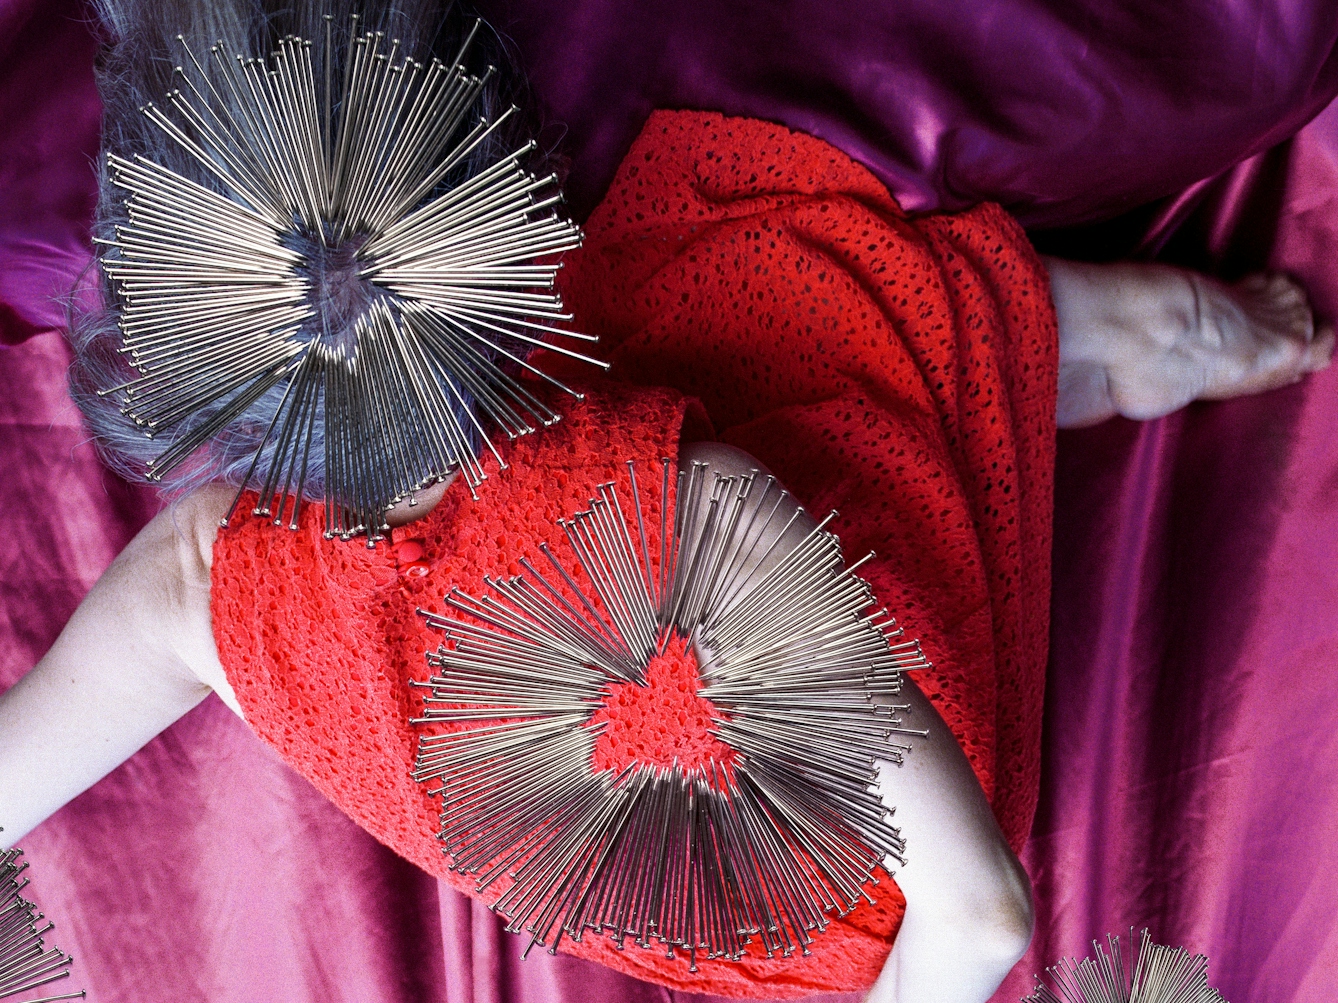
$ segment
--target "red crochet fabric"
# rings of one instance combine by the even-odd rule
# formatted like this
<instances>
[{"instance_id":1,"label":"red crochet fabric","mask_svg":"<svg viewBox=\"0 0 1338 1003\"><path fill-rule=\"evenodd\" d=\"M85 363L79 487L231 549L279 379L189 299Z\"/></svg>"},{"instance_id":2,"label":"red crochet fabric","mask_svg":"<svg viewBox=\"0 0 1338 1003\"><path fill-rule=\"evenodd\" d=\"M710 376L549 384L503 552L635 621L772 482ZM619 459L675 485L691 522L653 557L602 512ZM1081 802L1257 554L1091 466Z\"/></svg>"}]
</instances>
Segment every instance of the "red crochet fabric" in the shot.
<instances>
[{"instance_id":1,"label":"red crochet fabric","mask_svg":"<svg viewBox=\"0 0 1338 1003\"><path fill-rule=\"evenodd\" d=\"M397 533L394 545L369 549L360 543L325 539L322 507L305 506L297 532L281 531L261 519L241 518L215 540L211 590L213 628L221 660L250 726L364 829L411 861L468 892L473 882L448 873L436 835L440 808L409 776L419 733L408 721L423 712L422 694L408 685L430 675L423 654L439 644L442 636L426 627L417 607L442 611L441 597L454 586L479 595L484 575L519 574L521 557L542 564L542 542L563 554L567 545L555 522L587 507L595 484L609 480L630 491L625 460L658 470L661 457L675 456L688 402L676 393L609 386L570 408L563 420L540 435L521 438L506 453L510 468L500 472L491 456L483 465L489 476L475 501L462 483L455 483L429 515Z\"/></svg>"},{"instance_id":2,"label":"red crochet fabric","mask_svg":"<svg viewBox=\"0 0 1338 1003\"><path fill-rule=\"evenodd\" d=\"M586 250L570 258L565 291L583 329L602 334L617 377L630 383L671 385L700 396L722 437L759 456L814 513L837 507L847 554L879 553L862 572L937 663L919 678L970 756L1011 842L1021 844L1035 804L1047 618L1056 338L1044 273L1015 223L992 205L957 216L908 220L868 172L825 144L771 125L696 113L657 113L629 154L609 195L589 223ZM253 728L364 828L409 859L468 893L472 883L448 872L434 837L439 807L407 778L417 738L407 722L422 706L407 680L426 678L423 653L439 641L413 612L416 605L434 608L452 585L477 593L484 574L511 573L545 541L564 552L554 521L583 507L601 480L627 485L623 459L652 463L675 452L686 403L667 391L604 386L553 429L517 442L474 503L459 484L392 549L322 540L319 506L309 506L297 535L249 522L219 535L214 563L214 625L223 664ZM770 998L868 987L884 961L905 903L887 879L878 903L833 921L807 958L701 962L695 975L680 961L592 936L566 949L644 979L696 992ZM598 764L616 766L638 756L710 755L706 709L682 686L691 660L672 652L652 671L652 688L613 694Z\"/></svg>"},{"instance_id":3,"label":"red crochet fabric","mask_svg":"<svg viewBox=\"0 0 1338 1003\"><path fill-rule=\"evenodd\" d=\"M847 555L878 554L861 572L935 664L916 677L966 750L1009 842L1018 850L1029 832L1038 792L1041 707L1047 649L1058 336L1046 273L1017 222L991 203L960 214L908 218L871 173L822 141L765 122L697 112L655 112L625 159L610 191L586 225L587 240L564 271L563 296L622 382L671 386L702 401L720 438L757 456L813 513L841 512L834 525Z\"/></svg>"}]
</instances>

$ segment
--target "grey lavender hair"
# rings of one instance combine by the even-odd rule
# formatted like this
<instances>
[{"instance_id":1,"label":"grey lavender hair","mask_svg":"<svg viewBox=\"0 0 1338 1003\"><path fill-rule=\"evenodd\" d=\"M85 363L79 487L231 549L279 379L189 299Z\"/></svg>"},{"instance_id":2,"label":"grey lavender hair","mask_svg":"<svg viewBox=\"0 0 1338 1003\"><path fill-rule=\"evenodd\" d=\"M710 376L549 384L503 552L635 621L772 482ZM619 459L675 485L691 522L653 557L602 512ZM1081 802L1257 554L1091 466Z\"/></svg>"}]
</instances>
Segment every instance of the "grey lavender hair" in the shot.
<instances>
[{"instance_id":1,"label":"grey lavender hair","mask_svg":"<svg viewBox=\"0 0 1338 1003\"><path fill-rule=\"evenodd\" d=\"M448 62L455 57L474 20L451 0L395 0L383 3L340 0L99 0L99 13L112 41L98 68L98 85L104 108L94 235L108 241L128 218L122 192L108 182L107 157L112 153L128 159L138 154L220 194L228 195L214 176L142 114L141 108L151 101L163 106L165 95L176 86L173 68L185 62L179 34L201 59L219 39L233 52L269 53L283 36L295 35L311 41L316 65L323 59L327 13L333 16L333 43L341 66L353 13L361 15L361 30L379 30L402 41L402 51L423 62L433 54ZM76 295L69 324L75 357L70 376L71 391L108 466L129 480L143 480L146 462L169 446L173 438L209 416L199 415L149 440L121 411L121 396L96 392L122 385L137 375L122 355L116 291L99 268L100 305L89 306ZM163 479L161 489L172 498L212 480L240 484L280 402L281 386L272 389ZM490 120L512 103L528 108L524 81L509 58L502 40L485 25L476 38L467 62L476 74L491 64L497 68L482 95L482 111ZM534 129L532 115L515 115L440 188L446 188L520 146ZM319 499L324 488L322 418L318 412L306 495ZM266 470L275 445L268 442L257 469Z\"/></svg>"}]
</instances>

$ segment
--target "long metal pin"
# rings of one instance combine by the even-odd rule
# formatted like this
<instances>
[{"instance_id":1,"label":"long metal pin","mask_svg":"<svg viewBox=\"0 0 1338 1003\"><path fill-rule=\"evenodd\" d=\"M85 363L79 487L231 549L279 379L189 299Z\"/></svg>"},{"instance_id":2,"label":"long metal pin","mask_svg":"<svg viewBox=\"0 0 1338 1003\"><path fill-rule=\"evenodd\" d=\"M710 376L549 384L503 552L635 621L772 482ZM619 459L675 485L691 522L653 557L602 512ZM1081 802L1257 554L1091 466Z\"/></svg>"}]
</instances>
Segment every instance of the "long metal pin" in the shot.
<instances>
[{"instance_id":1,"label":"long metal pin","mask_svg":"<svg viewBox=\"0 0 1338 1003\"><path fill-rule=\"evenodd\" d=\"M587 749L577 746L563 749L560 757L534 762L533 771L517 779L517 790L479 786L467 792L473 797L464 802L454 788L446 788L448 797L443 806L440 837L447 845L457 871L474 873L531 831L536 820L543 820L566 798L570 785L583 783L580 766ZM505 798L497 798L498 790L506 790Z\"/></svg>"},{"instance_id":2,"label":"long metal pin","mask_svg":"<svg viewBox=\"0 0 1338 1003\"><path fill-rule=\"evenodd\" d=\"M647 766L642 769L647 775L647 792L638 800L635 824L625 842L625 854L615 865L616 875L609 885L605 901L600 904L597 928L607 932L621 951L628 934L636 935L629 925L636 921L628 915L634 907L638 884L644 872L656 815L660 786L658 768Z\"/></svg>"},{"instance_id":3,"label":"long metal pin","mask_svg":"<svg viewBox=\"0 0 1338 1003\"><path fill-rule=\"evenodd\" d=\"M634 461L628 460L626 464L628 471L641 551L640 565L645 588L653 611L658 607L660 599L652 566L650 550L648 543L640 493L636 477Z\"/></svg>"},{"instance_id":4,"label":"long metal pin","mask_svg":"<svg viewBox=\"0 0 1338 1003\"><path fill-rule=\"evenodd\" d=\"M793 831L811 860L827 871L828 880L839 884L848 910L863 894L862 887L868 880L879 859L873 852L860 845L854 832L847 832L819 823L821 804L813 794L779 776L768 775L754 767L751 775L776 803L784 803L789 810ZM865 819L868 828L884 827L883 818ZM768 787L759 780L766 777Z\"/></svg>"},{"instance_id":5,"label":"long metal pin","mask_svg":"<svg viewBox=\"0 0 1338 1003\"><path fill-rule=\"evenodd\" d=\"M654 610L654 596L649 581L650 570L645 545L644 530L634 474L629 463L629 474L632 479L632 489L643 551L638 555L619 497L611 481L598 489L607 506L606 529L611 531L614 545L624 572L628 592L635 595L639 624L646 630L652 648L656 640L657 626Z\"/></svg>"},{"instance_id":6,"label":"long metal pin","mask_svg":"<svg viewBox=\"0 0 1338 1003\"><path fill-rule=\"evenodd\" d=\"M756 935L767 954L805 952L829 911L847 911L866 891L879 860L904 854L905 844L874 791L872 754L901 725L888 701L901 665L923 662L914 642L889 643L899 636L864 584L841 565L839 545L820 526L795 543L763 545L762 533L776 523L781 504L773 485L715 477L703 465L681 473L672 517L667 463L662 467L660 567L654 570L635 468L629 468L636 533L618 491L602 483L589 510L560 525L589 582L579 585L552 550L541 548L562 581L547 581L526 561L518 578L490 582L507 605L451 592L445 602L483 624L428 617L454 643L428 659L445 668L430 681L424 719L478 722L472 733L422 737L414 776L442 780L445 845L487 885L509 872L514 884L495 904L514 929L547 946L590 929L683 955L688 960L743 957L745 937ZM704 641L715 640L706 692L729 716L712 722L713 734L743 757L729 766L624 770L617 778L592 772L590 735L554 748L553 739L587 721L605 698L596 649L606 649L631 679L659 648L643 650L646 628L701 619ZM776 556L766 574L738 570L740 561L759 569Z\"/></svg>"},{"instance_id":7,"label":"long metal pin","mask_svg":"<svg viewBox=\"0 0 1338 1003\"><path fill-rule=\"evenodd\" d=\"M804 616L804 607L800 606L790 609L789 596L798 589L806 600L818 589L834 585L838 589L848 584L857 589L865 589L862 583L840 577L839 552L834 550L829 539L818 537L810 539L789 554L767 574L721 618L715 633L720 634L729 631L750 631L749 620L755 622L760 611L768 607L787 610L792 618ZM866 603L857 604L855 608L862 608Z\"/></svg>"},{"instance_id":8,"label":"long metal pin","mask_svg":"<svg viewBox=\"0 0 1338 1003\"><path fill-rule=\"evenodd\" d=\"M131 416L147 425L177 420L231 390L246 370L236 357L204 356L181 335L203 330L221 348L225 325L244 308L233 290L203 291L181 283L232 285L250 278L292 284L291 307L305 301L304 259L278 241L289 227L287 211L298 212L311 235L327 246L373 216L377 221L357 253L374 271L414 246L431 253L391 302L397 311L409 305L406 295L446 301L462 311L452 320L479 348L438 359L405 347L380 324L366 332L369 352L346 356L342 373L322 364L327 532L345 536L366 526L372 540L379 536L382 510L396 497L446 473L445 464L464 464L471 489L483 479L474 448L455 414L479 422L452 381L438 393L428 375L431 367L467 368L476 399L490 396L489 410L510 423L509 435L530 431L511 420L494 386L529 408L542 407L488 358L492 353L537 370L497 344L493 335L536 346L559 330L532 318L566 317L551 289L554 266L519 267L525 255L562 250L579 242L574 227L539 217L546 201L531 199L514 223L504 202L489 204L516 177L515 194L526 198L546 182L517 173L516 160L532 147L505 156L492 168L415 212L415 204L501 123L472 128L464 120L486 79L398 55L399 43L362 30L354 15L340 89L335 80L336 47L331 19L325 20L319 96L310 41L285 36L269 60L250 59L220 42L210 49L211 73L187 46L181 86L164 109L145 107L147 116L249 205L243 206L156 166L144 157L109 160L116 181L131 188L126 211L142 228L120 230L106 269L125 300L125 330L175 366L159 369L161 383L129 386ZM318 399L309 391L295 402L300 421L287 431L274 468L287 470L278 500L305 486ZM181 386L176 361L216 367L187 394L161 396L149 410L149 389ZM155 466L161 473L201 441L192 436ZM390 467L378 465L367 451L377 442L391 449ZM366 416L382 425L370 436L356 426ZM198 141L167 116L175 112ZM221 247L214 240L220 230L232 238ZM545 290L543 295L518 292L527 285ZM134 363L149 366L153 356L141 354Z\"/></svg>"},{"instance_id":9,"label":"long metal pin","mask_svg":"<svg viewBox=\"0 0 1338 1003\"><path fill-rule=\"evenodd\" d=\"M687 571L683 578L683 586L671 617L671 623L689 634L696 625L692 619L706 566L709 561L715 536L721 516L722 497L728 486L726 479L715 473L705 513L687 551L688 556Z\"/></svg>"},{"instance_id":10,"label":"long metal pin","mask_svg":"<svg viewBox=\"0 0 1338 1003\"><path fill-rule=\"evenodd\" d=\"M607 598L609 591L608 585L603 581L597 562L586 550L579 534L579 525L573 522L560 522L559 525L576 555L579 563L594 587L597 595L604 603L608 616L615 622L611 625L588 600L584 600L582 592L549 553L544 551L568 583L583 599L583 603L596 621L606 626L612 645L627 662L633 679L638 671L633 664L635 656L623 635L616 627L617 617Z\"/></svg>"},{"instance_id":11,"label":"long metal pin","mask_svg":"<svg viewBox=\"0 0 1338 1003\"><path fill-rule=\"evenodd\" d=\"M258 178L251 170L262 167L251 155L247 145L240 137L243 130L232 115L228 104L214 86L212 80L181 34L175 37L213 97L211 102L196 88L194 83L183 71L180 75L187 83L199 102L209 113L219 128L219 135L232 143L232 152L250 161L245 172L258 182Z\"/></svg>"},{"instance_id":12,"label":"long metal pin","mask_svg":"<svg viewBox=\"0 0 1338 1003\"><path fill-rule=\"evenodd\" d=\"M753 503L740 539L739 549L730 558L731 573L721 585L716 605L717 613L729 608L747 580L761 564L762 556L754 557L757 548L766 537L769 528L786 500L790 497L788 492L778 489L774 476L768 476L760 490L752 492ZM761 519L761 513L768 498L774 498L765 517Z\"/></svg>"},{"instance_id":13,"label":"long metal pin","mask_svg":"<svg viewBox=\"0 0 1338 1003\"><path fill-rule=\"evenodd\" d=\"M484 186L495 177L490 172L478 175L483 181L471 181L408 215L400 222L385 228L373 242L374 246L367 250L367 255L374 255L382 251L387 244L416 229ZM468 134L461 142L400 204L413 205L434 189L442 180L491 135L505 123L516 110L514 106L490 123L482 123ZM492 170L511 172L518 159L534 151L535 147L532 143L501 159Z\"/></svg>"},{"instance_id":14,"label":"long metal pin","mask_svg":"<svg viewBox=\"0 0 1338 1003\"><path fill-rule=\"evenodd\" d=\"M492 364L473 346L456 337L450 328L429 315L406 309L404 316L406 325L412 325L422 339L430 362L437 373L439 381L449 386L452 394L463 402L457 383L473 395L483 413L501 428L511 439L534 430L504 398L508 396L533 414L537 414L532 400L507 375L489 372ZM502 469L506 469L505 461L492 446L487 433L476 416L471 413L470 420Z\"/></svg>"},{"instance_id":15,"label":"long metal pin","mask_svg":"<svg viewBox=\"0 0 1338 1003\"><path fill-rule=\"evenodd\" d=\"M618 809L617 797L593 796L587 800L588 809L580 813L579 820L553 839L513 873L516 883L497 903L498 909L508 909L514 903L515 923L523 923L549 903L564 874L583 850L588 850L587 838L598 832L605 820ZM606 795L609 791L598 789L603 785L592 785L592 794Z\"/></svg>"},{"instance_id":16,"label":"long metal pin","mask_svg":"<svg viewBox=\"0 0 1338 1003\"><path fill-rule=\"evenodd\" d=\"M770 821L764 819L762 805L753 797L746 773L739 771L738 778L742 783L732 789L733 801L739 808L739 817L752 832L757 859L766 866L769 873L766 884L770 917L768 926L781 936L783 955L788 956L794 949L796 940L802 943L804 931L811 917L820 915L820 910L809 894L808 884L794 868L791 852Z\"/></svg>"},{"instance_id":17,"label":"long metal pin","mask_svg":"<svg viewBox=\"0 0 1338 1003\"><path fill-rule=\"evenodd\" d=\"M452 318L442 316L442 321L451 323L459 331L476 341L490 351L525 369L578 400L585 399L583 394L569 387L526 362L518 356L510 352L474 331L465 324ZM558 420L555 415L552 420Z\"/></svg>"},{"instance_id":18,"label":"long metal pin","mask_svg":"<svg viewBox=\"0 0 1338 1003\"><path fill-rule=\"evenodd\" d=\"M772 599L786 587L797 575L801 574L821 559L822 532L827 523L837 515L833 512L810 532L807 537L778 563L751 589L741 596L728 610L724 611L714 629L718 632L728 630L745 617L751 616L759 605Z\"/></svg>"},{"instance_id":19,"label":"long metal pin","mask_svg":"<svg viewBox=\"0 0 1338 1003\"><path fill-rule=\"evenodd\" d=\"M540 623L555 635L564 638L570 646L571 653L578 658L600 664L620 660L621 655L609 645L608 640L581 619L571 620L562 615L565 611L554 606L545 595L536 590L523 579L517 578L508 583L489 581L491 585L520 607L525 614Z\"/></svg>"},{"instance_id":20,"label":"long metal pin","mask_svg":"<svg viewBox=\"0 0 1338 1003\"><path fill-rule=\"evenodd\" d=\"M529 797L510 796L488 811L466 811L449 802L443 814L441 838L447 845L455 869L463 873L478 874L499 855L530 835L536 824L560 808L568 797L570 786L584 782L579 769L579 757L586 750L573 750L564 754L564 761L557 761L535 774L533 782L526 785ZM476 798L481 801L487 797L487 791L481 791Z\"/></svg>"},{"instance_id":21,"label":"long metal pin","mask_svg":"<svg viewBox=\"0 0 1338 1003\"><path fill-rule=\"evenodd\" d=\"M796 869L790 849L771 823L763 820L761 804L754 798L742 795L737 802L741 810L741 817L748 820L754 839L754 849L765 862L770 872L769 889L772 912L772 924L783 941L782 955L789 957L797 943L802 948L806 939L806 931L821 913L820 907L812 898L808 883ZM739 776L742 783L736 790L740 793L751 790L747 774L741 771Z\"/></svg>"},{"instance_id":22,"label":"long metal pin","mask_svg":"<svg viewBox=\"0 0 1338 1003\"><path fill-rule=\"evenodd\" d=\"M531 152L528 145L516 154L506 156L457 187L409 213L401 220L383 229L361 248L360 260L384 261L399 248L412 247L426 234L434 233L441 223L456 219L469 219L475 213L474 200L481 198L486 200L495 196L499 185L506 186L518 183L527 176L517 167L518 154ZM484 129L477 138L487 135ZM466 215L453 217L452 212Z\"/></svg>"},{"instance_id":23,"label":"long metal pin","mask_svg":"<svg viewBox=\"0 0 1338 1003\"><path fill-rule=\"evenodd\" d=\"M751 474L738 479L729 478L722 493L722 501L725 505L724 517L718 524L710 555L703 573L701 586L689 618L694 625L714 613L721 575L727 573L725 563L734 544L735 535L755 476ZM733 501L728 501L732 489L734 493Z\"/></svg>"},{"instance_id":24,"label":"long metal pin","mask_svg":"<svg viewBox=\"0 0 1338 1003\"><path fill-rule=\"evenodd\" d=\"M612 573L621 600L639 637L643 656L649 658L655 651L658 631L652 605L633 551L626 524L611 484L598 485L600 500L592 503L593 517L590 522L604 562Z\"/></svg>"},{"instance_id":25,"label":"long metal pin","mask_svg":"<svg viewBox=\"0 0 1338 1003\"><path fill-rule=\"evenodd\" d=\"M554 183L551 178L537 179L517 167L510 171L488 179L489 183L476 185L473 198L465 202L453 191L450 200L419 213L414 230L378 242L374 250L368 250L365 255L369 260L362 273L365 277L381 275L386 282L392 277L410 281L430 267L445 269L474 262L499 265L522 255L529 247L528 241L540 241L539 246L576 239L574 227L553 217L532 219L540 203L531 202L531 196Z\"/></svg>"},{"instance_id":26,"label":"long metal pin","mask_svg":"<svg viewBox=\"0 0 1338 1003\"><path fill-rule=\"evenodd\" d=\"M465 409L478 437L492 453L501 470L506 468L505 460L492 445L491 439L473 410L479 410L511 439L535 430L505 398L509 398L534 415L538 415L533 401L509 376L487 373L491 363L473 346L466 344L454 336L447 327L429 324L418 327L423 319L418 314L405 312L406 325L413 323L432 352L429 362L436 371L438 381L449 387L451 393L461 404L465 403L460 386L472 395L477 404L475 409ZM550 423L540 418L542 424Z\"/></svg>"},{"instance_id":27,"label":"long metal pin","mask_svg":"<svg viewBox=\"0 0 1338 1003\"><path fill-rule=\"evenodd\" d=\"M548 790L516 808L507 819L499 823L493 818L478 825L493 824L493 828L471 843L447 844L454 863L453 870L474 875L477 889L483 890L508 871L515 860L526 859L531 850L541 850L543 841L530 845L532 832L544 830L544 824L553 813L571 813L571 784L582 782L575 772L569 772L554 778ZM547 838L553 838L560 829L555 827L547 833ZM493 863L500 853L504 855L503 863ZM518 855L512 848L516 846L524 847ZM469 832L478 832L479 828L471 825Z\"/></svg>"},{"instance_id":28,"label":"long metal pin","mask_svg":"<svg viewBox=\"0 0 1338 1003\"><path fill-rule=\"evenodd\" d=\"M608 614L616 626L619 639L629 658L635 658L635 637L630 637L631 617L626 597L615 573L608 563L606 551L592 531L591 524L595 519L592 502L592 511L580 513L563 528L582 566L590 578Z\"/></svg>"},{"instance_id":29,"label":"long metal pin","mask_svg":"<svg viewBox=\"0 0 1338 1003\"><path fill-rule=\"evenodd\" d=\"M684 552L691 553L695 542L696 525L700 508L701 493L705 478L702 474L707 465L694 462L686 473L680 469L675 514L674 536L671 549L672 573L672 587L666 597L666 605L661 614L661 622L666 626L679 627L677 616L685 592L691 580L691 565L683 566Z\"/></svg>"},{"instance_id":30,"label":"long metal pin","mask_svg":"<svg viewBox=\"0 0 1338 1003\"><path fill-rule=\"evenodd\" d=\"M624 848L625 838L630 822L635 818L635 811L649 780L649 772L643 768L636 772L628 786L629 790L624 799L625 804L611 827L607 831L603 846L587 868L589 879L584 887L565 910L565 916L561 926L571 936L579 940L587 905L602 882L611 863L617 860Z\"/></svg>"}]
</instances>

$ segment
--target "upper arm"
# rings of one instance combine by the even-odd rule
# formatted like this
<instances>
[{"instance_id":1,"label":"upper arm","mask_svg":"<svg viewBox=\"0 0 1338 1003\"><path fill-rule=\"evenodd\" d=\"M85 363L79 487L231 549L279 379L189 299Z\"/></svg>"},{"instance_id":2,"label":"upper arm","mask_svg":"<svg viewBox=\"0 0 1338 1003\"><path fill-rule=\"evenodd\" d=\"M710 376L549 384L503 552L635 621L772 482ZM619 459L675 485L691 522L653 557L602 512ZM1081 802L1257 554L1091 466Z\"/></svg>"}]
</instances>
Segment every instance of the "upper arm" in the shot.
<instances>
[{"instance_id":1,"label":"upper arm","mask_svg":"<svg viewBox=\"0 0 1338 1003\"><path fill-rule=\"evenodd\" d=\"M89 592L46 655L15 686L0 696L0 821L6 842L16 840L82 791L86 790L216 689L231 698L217 655L210 622L209 573L214 527L230 499L225 489L204 489L156 516L123 551Z\"/></svg>"}]
</instances>

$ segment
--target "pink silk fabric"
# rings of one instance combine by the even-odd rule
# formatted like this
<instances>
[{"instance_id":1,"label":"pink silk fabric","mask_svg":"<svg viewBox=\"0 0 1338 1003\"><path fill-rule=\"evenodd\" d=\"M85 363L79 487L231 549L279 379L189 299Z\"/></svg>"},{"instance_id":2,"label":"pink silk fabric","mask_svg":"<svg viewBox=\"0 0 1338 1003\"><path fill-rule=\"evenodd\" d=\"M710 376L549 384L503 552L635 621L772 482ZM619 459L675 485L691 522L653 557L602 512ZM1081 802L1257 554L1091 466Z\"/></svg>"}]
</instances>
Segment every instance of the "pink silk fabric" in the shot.
<instances>
[{"instance_id":1,"label":"pink silk fabric","mask_svg":"<svg viewBox=\"0 0 1338 1003\"><path fill-rule=\"evenodd\" d=\"M1052 647L1040 807L1023 859L1037 889L1037 941L995 1000L1017 1000L1042 965L1132 924L1212 957L1212 980L1232 1003L1328 1001L1338 968L1338 894L1331 864L1338 848L1338 369L1261 398L1193 407L1157 423L1118 422L1061 435L1057 479ZM922 209L1000 197L1032 226L1071 227L1040 238L1075 255L1155 254L1232 276L1267 264L1301 276L1327 317L1338 313L1338 107L1283 141L1332 97L1335 20L1327 3L1271 0L1229 6L1186 0L1161 7L1166 22L1112 24L1106 0L891 4L860 34L855 0L776 17L740 47L745 4L713 2L717 28L690 3L678 25L619 13L620 5L574 0L555 15L590 61L546 51L538 4L497 5L554 111L566 115L588 207L650 106L677 103L766 116L821 135L873 166L907 205ZM54 940L76 956L75 979L99 1003L375 1000L379 1003L654 1003L703 999L641 984L584 962L538 954L523 963L493 917L382 848L330 806L212 698L26 839L37 901L58 924ZM88 11L69 0L0 0L0 335L14 347L0 352L0 506L7 544L0 559L0 689L39 659L100 571L157 507L152 495L103 471L64 391L63 294L85 267L98 112ZM882 76L869 46L895 32L908 69ZM1102 227L1071 228L1150 200L1153 205Z\"/></svg>"}]
</instances>

